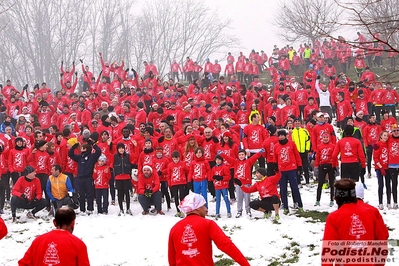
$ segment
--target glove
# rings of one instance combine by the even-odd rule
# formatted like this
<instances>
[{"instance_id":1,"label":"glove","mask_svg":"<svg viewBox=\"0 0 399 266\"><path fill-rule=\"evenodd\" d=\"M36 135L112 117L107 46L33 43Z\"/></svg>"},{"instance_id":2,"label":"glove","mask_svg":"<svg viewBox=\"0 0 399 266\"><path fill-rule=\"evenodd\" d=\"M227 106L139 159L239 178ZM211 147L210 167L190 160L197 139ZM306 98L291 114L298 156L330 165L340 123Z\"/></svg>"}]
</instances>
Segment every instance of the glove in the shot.
<instances>
[{"instance_id":1,"label":"glove","mask_svg":"<svg viewBox=\"0 0 399 266\"><path fill-rule=\"evenodd\" d=\"M313 171L314 169L314 178L317 178L319 174L319 168L318 167L314 167Z\"/></svg>"},{"instance_id":2,"label":"glove","mask_svg":"<svg viewBox=\"0 0 399 266\"><path fill-rule=\"evenodd\" d=\"M74 149L76 149L79 145L79 143L75 143L72 147Z\"/></svg>"},{"instance_id":3,"label":"glove","mask_svg":"<svg viewBox=\"0 0 399 266\"><path fill-rule=\"evenodd\" d=\"M150 198L152 195L152 190L150 189L146 189L144 193L145 196Z\"/></svg>"},{"instance_id":4,"label":"glove","mask_svg":"<svg viewBox=\"0 0 399 266\"><path fill-rule=\"evenodd\" d=\"M129 71L129 68L128 68L124 71L127 72Z\"/></svg>"},{"instance_id":5,"label":"glove","mask_svg":"<svg viewBox=\"0 0 399 266\"><path fill-rule=\"evenodd\" d=\"M316 78L316 79L320 80L320 76L319 74Z\"/></svg>"},{"instance_id":6,"label":"glove","mask_svg":"<svg viewBox=\"0 0 399 266\"><path fill-rule=\"evenodd\" d=\"M213 178L215 180L219 181L223 180L223 176L218 175L214 175Z\"/></svg>"},{"instance_id":7,"label":"glove","mask_svg":"<svg viewBox=\"0 0 399 266\"><path fill-rule=\"evenodd\" d=\"M27 198L25 194L22 194L21 197L22 199L27 200Z\"/></svg>"},{"instance_id":8,"label":"glove","mask_svg":"<svg viewBox=\"0 0 399 266\"><path fill-rule=\"evenodd\" d=\"M379 148L378 144L375 143L373 144L372 145L373 150L378 150Z\"/></svg>"},{"instance_id":9,"label":"glove","mask_svg":"<svg viewBox=\"0 0 399 266\"><path fill-rule=\"evenodd\" d=\"M386 176L386 174L387 174L385 169L381 168L380 171L382 176Z\"/></svg>"},{"instance_id":10,"label":"glove","mask_svg":"<svg viewBox=\"0 0 399 266\"><path fill-rule=\"evenodd\" d=\"M363 167L360 173L361 176L364 176L366 172L366 169L364 168Z\"/></svg>"},{"instance_id":11,"label":"glove","mask_svg":"<svg viewBox=\"0 0 399 266\"><path fill-rule=\"evenodd\" d=\"M63 77L63 73L60 73L60 76Z\"/></svg>"},{"instance_id":12,"label":"glove","mask_svg":"<svg viewBox=\"0 0 399 266\"><path fill-rule=\"evenodd\" d=\"M83 63L83 60L81 59L78 60L82 63Z\"/></svg>"},{"instance_id":13,"label":"glove","mask_svg":"<svg viewBox=\"0 0 399 266\"><path fill-rule=\"evenodd\" d=\"M157 172L160 177L162 175L162 171L159 171Z\"/></svg>"},{"instance_id":14,"label":"glove","mask_svg":"<svg viewBox=\"0 0 399 266\"><path fill-rule=\"evenodd\" d=\"M297 169L297 170L300 176L301 174L302 176L303 171L303 167L301 166L300 165Z\"/></svg>"},{"instance_id":15,"label":"glove","mask_svg":"<svg viewBox=\"0 0 399 266\"><path fill-rule=\"evenodd\" d=\"M265 151L265 149L263 147L260 151L260 153L264 153Z\"/></svg>"},{"instance_id":16,"label":"glove","mask_svg":"<svg viewBox=\"0 0 399 266\"><path fill-rule=\"evenodd\" d=\"M187 183L186 188L187 191L191 190L193 187L193 182L191 181Z\"/></svg>"},{"instance_id":17,"label":"glove","mask_svg":"<svg viewBox=\"0 0 399 266\"><path fill-rule=\"evenodd\" d=\"M73 65L75 65L75 61L73 61Z\"/></svg>"},{"instance_id":18,"label":"glove","mask_svg":"<svg viewBox=\"0 0 399 266\"><path fill-rule=\"evenodd\" d=\"M234 183L238 185L238 186L242 186L242 184L241 180L237 179L239 178L234 178Z\"/></svg>"},{"instance_id":19,"label":"glove","mask_svg":"<svg viewBox=\"0 0 399 266\"><path fill-rule=\"evenodd\" d=\"M34 203L38 202L38 200L39 199L35 198L28 204L36 204Z\"/></svg>"},{"instance_id":20,"label":"glove","mask_svg":"<svg viewBox=\"0 0 399 266\"><path fill-rule=\"evenodd\" d=\"M217 153L219 155L223 153L221 150L218 150Z\"/></svg>"}]
</instances>

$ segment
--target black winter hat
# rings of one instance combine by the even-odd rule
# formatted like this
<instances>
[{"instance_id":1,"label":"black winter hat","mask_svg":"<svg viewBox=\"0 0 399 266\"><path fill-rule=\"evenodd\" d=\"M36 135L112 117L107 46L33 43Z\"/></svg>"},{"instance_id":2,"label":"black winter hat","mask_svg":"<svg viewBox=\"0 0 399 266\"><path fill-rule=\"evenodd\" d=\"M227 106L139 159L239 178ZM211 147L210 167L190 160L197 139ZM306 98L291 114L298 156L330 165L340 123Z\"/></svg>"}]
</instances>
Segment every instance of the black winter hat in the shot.
<instances>
[{"instance_id":1,"label":"black winter hat","mask_svg":"<svg viewBox=\"0 0 399 266\"><path fill-rule=\"evenodd\" d=\"M278 136L285 135L283 136L287 136L287 132L283 129L281 131L280 129L277 133Z\"/></svg>"},{"instance_id":2,"label":"black winter hat","mask_svg":"<svg viewBox=\"0 0 399 266\"><path fill-rule=\"evenodd\" d=\"M216 155L215 157L215 161L217 159L223 160L221 161L224 161L223 157L219 155Z\"/></svg>"},{"instance_id":3,"label":"black winter hat","mask_svg":"<svg viewBox=\"0 0 399 266\"><path fill-rule=\"evenodd\" d=\"M268 131L270 135L274 135L277 130L277 128L275 126L271 125L270 124L267 128Z\"/></svg>"},{"instance_id":4,"label":"black winter hat","mask_svg":"<svg viewBox=\"0 0 399 266\"><path fill-rule=\"evenodd\" d=\"M255 171L257 172L263 176L267 176L267 172L265 168L259 168Z\"/></svg>"},{"instance_id":5,"label":"black winter hat","mask_svg":"<svg viewBox=\"0 0 399 266\"><path fill-rule=\"evenodd\" d=\"M28 165L24 170L23 175L25 176L33 172L35 172L35 170L32 166Z\"/></svg>"},{"instance_id":6,"label":"black winter hat","mask_svg":"<svg viewBox=\"0 0 399 266\"><path fill-rule=\"evenodd\" d=\"M35 145L36 150L37 149L43 146L47 143L45 140L38 140L40 141L36 141L34 147Z\"/></svg>"}]
</instances>

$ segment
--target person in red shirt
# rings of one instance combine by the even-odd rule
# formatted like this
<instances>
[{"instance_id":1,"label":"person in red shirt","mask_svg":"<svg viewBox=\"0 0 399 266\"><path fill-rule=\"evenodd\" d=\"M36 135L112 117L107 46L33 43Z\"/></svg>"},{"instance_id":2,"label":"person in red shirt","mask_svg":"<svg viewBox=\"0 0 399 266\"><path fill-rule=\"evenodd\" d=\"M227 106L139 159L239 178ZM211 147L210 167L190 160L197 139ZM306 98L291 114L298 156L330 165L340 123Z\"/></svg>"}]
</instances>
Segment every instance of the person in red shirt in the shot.
<instances>
[{"instance_id":1,"label":"person in red shirt","mask_svg":"<svg viewBox=\"0 0 399 266\"><path fill-rule=\"evenodd\" d=\"M383 200L383 196L384 182L385 181L386 190L387 204L387 208L390 209L391 207L391 186L390 177L387 173L388 169L388 144L389 134L386 130L380 133L379 140L373 147L373 155L374 165L378 182L378 187L379 209L384 210Z\"/></svg>"},{"instance_id":2,"label":"person in red shirt","mask_svg":"<svg viewBox=\"0 0 399 266\"><path fill-rule=\"evenodd\" d=\"M263 213L266 219L271 217L271 213L274 209L275 213L275 220L277 221L280 219L279 212L280 205L281 203L279 194L277 189L277 185L279 182L281 177L281 173L277 172L276 174L271 176L267 176L267 171L263 168L258 168L255 174L257 182L253 185L248 187L242 186L242 182L237 178L234 179L234 182L239 186L240 186L245 193L251 193L258 192L261 200L257 199L251 202L250 203L250 207L255 210L259 211Z\"/></svg>"},{"instance_id":3,"label":"person in red shirt","mask_svg":"<svg viewBox=\"0 0 399 266\"><path fill-rule=\"evenodd\" d=\"M278 131L278 142L274 148L274 158L278 165L278 169L281 173L280 188L280 192L283 204L284 210L284 215L289 213L287 193L287 186L289 181L291 189L293 196L294 204L294 208L298 208L301 212L302 211L303 206L298 186L298 180L297 182L298 172L301 176L303 171L302 166L302 161L295 143L287 138L287 133L285 129Z\"/></svg>"},{"instance_id":4,"label":"person in red shirt","mask_svg":"<svg viewBox=\"0 0 399 266\"><path fill-rule=\"evenodd\" d=\"M340 241L342 240L353 242L355 246L357 241L359 245L365 241L379 240L379 244L383 241L387 241L389 234L388 230L380 214L375 208L356 199L356 184L353 180L344 178L338 181L334 184L335 190L335 200L339 209L331 213L327 217L324 232L322 252L322 260L328 259L332 259L337 256L332 254L327 251L332 247L328 245L331 241ZM348 258L357 260L358 257L354 256L348 257L339 255L344 260ZM330 262L328 263L322 263L321 266L329 266L334 264ZM387 246L381 248L388 254ZM359 265L378 265L377 264L366 264L356 264ZM348 249L349 245L344 247ZM338 248L344 248L342 245Z\"/></svg>"},{"instance_id":5,"label":"person in red shirt","mask_svg":"<svg viewBox=\"0 0 399 266\"><path fill-rule=\"evenodd\" d=\"M179 207L179 203L186 195L187 190L186 189L187 180L186 176L188 173L188 168L185 162L180 160L181 154L177 151L173 151L171 155L172 157L172 162L168 166L167 172L168 178L168 184L171 189L171 193L174 198L176 208L177 212L175 216L178 217L183 218L184 214L180 211Z\"/></svg>"},{"instance_id":6,"label":"person in red shirt","mask_svg":"<svg viewBox=\"0 0 399 266\"><path fill-rule=\"evenodd\" d=\"M161 215L165 215L161 208L162 202L162 195L160 191L160 182L158 174L154 171L152 167L148 165L144 165L142 169L142 173L139 174L138 185L138 200L143 210L142 214L147 215L150 211L151 204L155 206L156 213Z\"/></svg>"},{"instance_id":7,"label":"person in red shirt","mask_svg":"<svg viewBox=\"0 0 399 266\"><path fill-rule=\"evenodd\" d=\"M34 240L22 259L18 261L18 265L23 266L37 266L45 264L49 265L70 266L86 266L90 265L86 246L82 240L72 234L74 230L76 215L73 209L66 207L61 207L56 213L53 222L56 229L39 236ZM52 254L58 255L53 258Z\"/></svg>"},{"instance_id":8,"label":"person in red shirt","mask_svg":"<svg viewBox=\"0 0 399 266\"><path fill-rule=\"evenodd\" d=\"M343 132L343 138L337 142L332 157L337 159L340 153L341 161L341 178L349 178L358 181L361 173L364 176L366 164L365 156L362 143L357 139L353 137L354 127L351 125L346 125Z\"/></svg>"},{"instance_id":9,"label":"person in red shirt","mask_svg":"<svg viewBox=\"0 0 399 266\"><path fill-rule=\"evenodd\" d=\"M214 265L212 253L212 240L220 250L224 252L237 262L240 266L249 266L250 264L240 251L225 234L222 230L213 220L209 220L205 218L207 214L206 201L200 194L191 193L184 198L179 207L186 214L186 218L175 224L170 231L168 245L168 261L170 266L187 265ZM186 237L187 231L192 237Z\"/></svg>"},{"instance_id":10,"label":"person in red shirt","mask_svg":"<svg viewBox=\"0 0 399 266\"><path fill-rule=\"evenodd\" d=\"M98 214L108 214L108 206L109 184L111 177L111 172L110 168L108 164L106 164L107 158L103 153L98 159L97 163L94 168L93 175L94 185L96 196L97 210Z\"/></svg>"},{"instance_id":11,"label":"person in red shirt","mask_svg":"<svg viewBox=\"0 0 399 266\"><path fill-rule=\"evenodd\" d=\"M316 158L314 168L314 176L318 178L318 185L317 190L316 201L315 206L320 206L320 202L322 189L323 186L326 181L328 174L328 178L330 189L330 207L332 207L334 203L333 201L334 195L334 188L335 176L334 172L338 164L337 158L332 157L333 152L335 148L335 144L330 141L330 133L325 131L322 135L322 143L318 145L316 152Z\"/></svg>"},{"instance_id":12,"label":"person in red shirt","mask_svg":"<svg viewBox=\"0 0 399 266\"><path fill-rule=\"evenodd\" d=\"M382 119L380 123L381 129L386 131L391 132L391 127L397 123L396 119L392 116L389 116L389 111L384 109L381 111Z\"/></svg>"},{"instance_id":13,"label":"person in red shirt","mask_svg":"<svg viewBox=\"0 0 399 266\"><path fill-rule=\"evenodd\" d=\"M218 80L219 80L221 69L222 71L220 64L219 65L218 60L215 60L215 62L212 67L212 75L213 79Z\"/></svg>"},{"instance_id":14,"label":"person in red shirt","mask_svg":"<svg viewBox=\"0 0 399 266\"><path fill-rule=\"evenodd\" d=\"M18 179L18 180L14 185L12 189L11 208L12 215L13 219L12 218L13 223L17 221L16 214L16 208L27 209L32 210L27 213L27 217L32 219L36 219L35 214L47 206L46 200L42 199L42 191L39 179L35 176L36 174L35 169L31 166L27 166L24 171L24 176Z\"/></svg>"}]
</instances>

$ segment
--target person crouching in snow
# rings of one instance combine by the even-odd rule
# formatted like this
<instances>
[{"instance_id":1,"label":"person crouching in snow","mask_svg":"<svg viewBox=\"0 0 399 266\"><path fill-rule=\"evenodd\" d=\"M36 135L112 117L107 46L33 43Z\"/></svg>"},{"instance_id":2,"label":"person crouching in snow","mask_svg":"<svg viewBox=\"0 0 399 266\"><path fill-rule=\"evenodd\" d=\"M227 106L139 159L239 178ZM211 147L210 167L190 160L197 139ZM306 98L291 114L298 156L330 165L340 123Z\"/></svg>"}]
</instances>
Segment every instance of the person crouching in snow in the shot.
<instances>
[{"instance_id":1,"label":"person crouching in snow","mask_svg":"<svg viewBox=\"0 0 399 266\"><path fill-rule=\"evenodd\" d=\"M240 179L236 178L235 177L234 182L239 186L240 186L243 192L248 193L259 192L259 196L261 197L261 200L256 199L256 200L250 202L249 206L253 209L259 211L263 212L266 219L271 217L271 213L274 209L275 213L275 220L280 220L279 211L281 202L279 196L277 188L277 184L278 184L282 175L278 172L272 176L267 176L267 171L263 168L258 168L255 174L258 181L250 187L244 186Z\"/></svg>"},{"instance_id":2,"label":"person crouching in snow","mask_svg":"<svg viewBox=\"0 0 399 266\"><path fill-rule=\"evenodd\" d=\"M161 209L162 199L162 195L160 191L160 182L158 174L154 172L151 166L145 165L142 169L142 175L139 175L138 186L138 200L143 209L142 215L146 215L149 213L149 209L151 205L155 205L156 210L158 214L164 215L164 213Z\"/></svg>"},{"instance_id":3,"label":"person crouching in snow","mask_svg":"<svg viewBox=\"0 0 399 266\"><path fill-rule=\"evenodd\" d=\"M257 153L253 156L247 159L246 158L246 150L238 150L238 159L233 158L224 154L225 153L220 153L221 157L225 159L229 164L234 166L234 172L237 179L241 182L242 186L250 187L252 182L252 168L254 164L263 154L265 150L262 148L259 153ZM250 194L246 193L241 189L241 184L240 186L236 185L237 201L237 213L236 218L240 218L242 216L243 206L243 200L245 203L245 209L247 214L251 219L252 215L250 209Z\"/></svg>"},{"instance_id":4,"label":"person crouching in snow","mask_svg":"<svg viewBox=\"0 0 399 266\"><path fill-rule=\"evenodd\" d=\"M212 168L211 172L212 172L211 176L213 177L215 190L216 194L216 218L221 218L220 211L221 196L223 196L223 198L225 202L227 210L227 217L229 218L233 217L231 215L230 203L228 197L228 191L229 181L231 177L230 172L226 165L223 164L224 159L218 154L215 158L216 165Z\"/></svg>"},{"instance_id":5,"label":"person crouching in snow","mask_svg":"<svg viewBox=\"0 0 399 266\"><path fill-rule=\"evenodd\" d=\"M111 177L110 167L106 164L107 158L103 153L99 158L97 163L95 166L93 175L95 191L96 195L97 210L98 214L108 214L108 207L109 203L108 199L109 195L109 181Z\"/></svg>"}]
</instances>

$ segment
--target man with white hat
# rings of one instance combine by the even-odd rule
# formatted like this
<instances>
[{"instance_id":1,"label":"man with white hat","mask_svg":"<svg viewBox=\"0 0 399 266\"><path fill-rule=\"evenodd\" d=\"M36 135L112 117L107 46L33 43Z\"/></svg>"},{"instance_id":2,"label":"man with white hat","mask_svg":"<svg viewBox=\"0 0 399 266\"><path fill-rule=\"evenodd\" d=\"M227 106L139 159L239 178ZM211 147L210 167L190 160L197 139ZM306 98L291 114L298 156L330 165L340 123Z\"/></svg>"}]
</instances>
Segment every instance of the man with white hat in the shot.
<instances>
[{"instance_id":1,"label":"man with white hat","mask_svg":"<svg viewBox=\"0 0 399 266\"><path fill-rule=\"evenodd\" d=\"M250 265L247 260L241 252L234 244L231 240L213 220L209 220L205 218L207 213L206 202L202 195L191 193L181 201L179 207L187 216L174 225L170 231L168 249L168 257L169 265L214 265L212 254L212 245L211 240L215 243L217 247L231 257L240 265Z\"/></svg>"}]
</instances>

